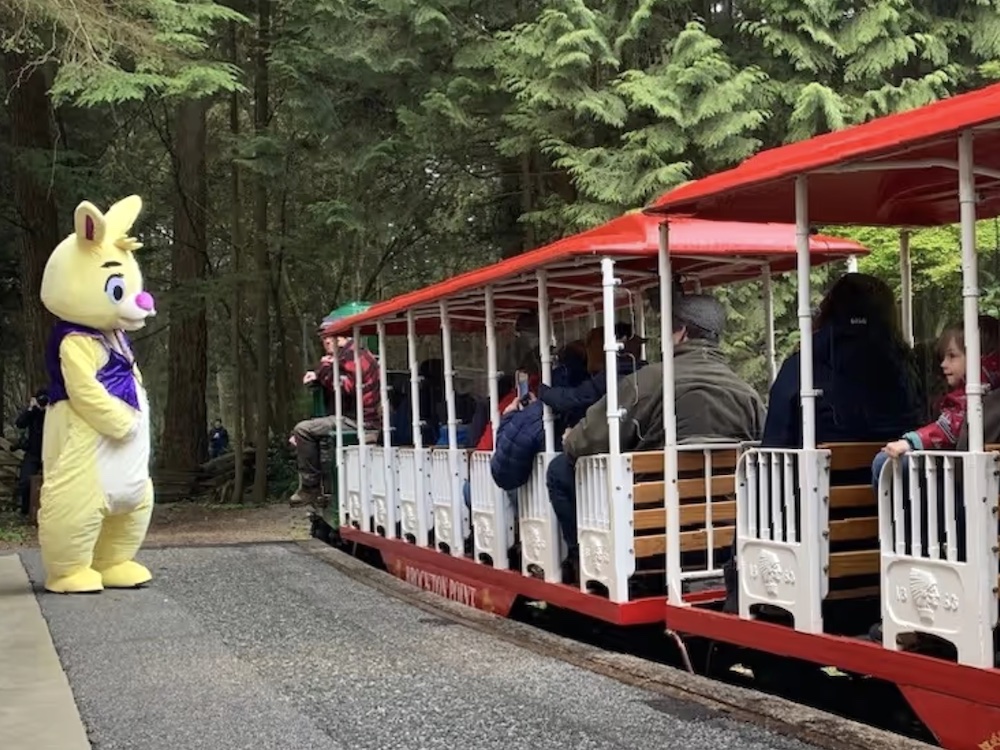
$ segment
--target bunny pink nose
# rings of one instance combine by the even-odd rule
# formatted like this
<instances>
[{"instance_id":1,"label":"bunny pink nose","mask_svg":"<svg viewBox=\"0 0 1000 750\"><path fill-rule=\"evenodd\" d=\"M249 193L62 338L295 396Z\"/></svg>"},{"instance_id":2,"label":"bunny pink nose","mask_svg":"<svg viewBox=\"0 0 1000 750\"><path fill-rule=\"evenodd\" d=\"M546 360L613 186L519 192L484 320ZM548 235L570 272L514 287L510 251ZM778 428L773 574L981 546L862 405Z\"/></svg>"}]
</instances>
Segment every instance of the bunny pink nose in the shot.
<instances>
[{"instance_id":1,"label":"bunny pink nose","mask_svg":"<svg viewBox=\"0 0 1000 750\"><path fill-rule=\"evenodd\" d=\"M141 310L150 311L154 309L154 299L150 293L143 291L136 296L135 300L136 304Z\"/></svg>"}]
</instances>

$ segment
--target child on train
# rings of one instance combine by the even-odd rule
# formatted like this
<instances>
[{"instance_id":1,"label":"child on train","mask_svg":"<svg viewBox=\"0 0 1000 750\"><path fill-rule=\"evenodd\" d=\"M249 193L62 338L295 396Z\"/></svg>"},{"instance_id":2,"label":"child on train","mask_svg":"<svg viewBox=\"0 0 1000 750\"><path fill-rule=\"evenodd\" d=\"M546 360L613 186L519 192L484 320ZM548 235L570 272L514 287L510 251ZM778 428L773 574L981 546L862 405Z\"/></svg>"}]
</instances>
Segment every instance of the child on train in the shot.
<instances>
[{"instance_id":1,"label":"child on train","mask_svg":"<svg viewBox=\"0 0 1000 750\"><path fill-rule=\"evenodd\" d=\"M950 389L940 402L938 417L932 422L914 430L906 432L900 439L889 442L873 460L873 485L877 488L881 471L886 462L894 458L904 458L912 450L954 450L967 413L965 386L967 368L964 329L961 324L948 326L939 339L938 348L941 358L941 369ZM995 317L983 315L979 317L981 357L981 382L987 392L1000 385L1000 322Z\"/></svg>"}]
</instances>

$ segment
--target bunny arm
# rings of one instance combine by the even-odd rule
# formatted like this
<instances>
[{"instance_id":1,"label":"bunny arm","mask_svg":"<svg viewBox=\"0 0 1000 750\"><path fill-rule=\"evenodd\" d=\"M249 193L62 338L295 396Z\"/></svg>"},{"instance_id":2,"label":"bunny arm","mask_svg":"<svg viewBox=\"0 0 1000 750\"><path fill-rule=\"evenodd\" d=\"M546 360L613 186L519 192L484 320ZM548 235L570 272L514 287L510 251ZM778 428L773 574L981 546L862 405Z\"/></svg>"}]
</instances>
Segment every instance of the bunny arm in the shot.
<instances>
[{"instance_id":1,"label":"bunny arm","mask_svg":"<svg viewBox=\"0 0 1000 750\"><path fill-rule=\"evenodd\" d=\"M104 386L97 379L97 373L103 367L106 354L102 345L96 340L87 336L69 335L64 338L59 347L61 368L70 403L79 416L99 433L117 440L123 440L134 434L138 427L139 417L130 406L108 393Z\"/></svg>"}]
</instances>

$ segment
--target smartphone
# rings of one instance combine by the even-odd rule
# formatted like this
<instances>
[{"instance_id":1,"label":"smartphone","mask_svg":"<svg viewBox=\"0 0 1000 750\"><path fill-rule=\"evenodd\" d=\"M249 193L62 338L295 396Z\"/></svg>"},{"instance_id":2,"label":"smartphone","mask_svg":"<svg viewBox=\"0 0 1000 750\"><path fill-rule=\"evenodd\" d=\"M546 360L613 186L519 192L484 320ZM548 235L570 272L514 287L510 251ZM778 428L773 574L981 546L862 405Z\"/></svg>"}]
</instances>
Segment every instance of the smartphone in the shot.
<instances>
[{"instance_id":1,"label":"smartphone","mask_svg":"<svg viewBox=\"0 0 1000 750\"><path fill-rule=\"evenodd\" d=\"M522 403L527 403L529 392L529 380L527 372L518 370L516 373L517 398Z\"/></svg>"}]
</instances>

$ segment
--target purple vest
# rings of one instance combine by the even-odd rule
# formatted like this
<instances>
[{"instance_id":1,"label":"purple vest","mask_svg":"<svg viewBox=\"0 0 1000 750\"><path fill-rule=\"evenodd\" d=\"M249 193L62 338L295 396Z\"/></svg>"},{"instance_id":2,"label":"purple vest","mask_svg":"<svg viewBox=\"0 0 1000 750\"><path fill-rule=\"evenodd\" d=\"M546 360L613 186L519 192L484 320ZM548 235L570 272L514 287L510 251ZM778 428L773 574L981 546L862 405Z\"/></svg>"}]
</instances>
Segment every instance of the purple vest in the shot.
<instances>
[{"instance_id":1,"label":"purple vest","mask_svg":"<svg viewBox=\"0 0 1000 750\"><path fill-rule=\"evenodd\" d=\"M81 334L97 339L106 344L105 334L95 329L59 320L54 327L49 339L46 354L46 367L49 380L48 392L50 404L69 399L62 373L59 352L61 343L68 334ZM120 399L133 408L139 410L139 403L131 360L108 345L109 361L97 372L97 379L105 388L109 394ZM127 338L123 332L116 332L127 351L132 352Z\"/></svg>"}]
</instances>

